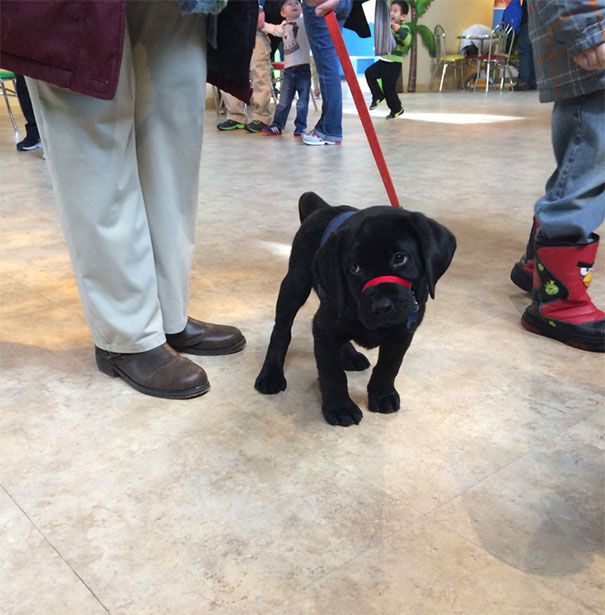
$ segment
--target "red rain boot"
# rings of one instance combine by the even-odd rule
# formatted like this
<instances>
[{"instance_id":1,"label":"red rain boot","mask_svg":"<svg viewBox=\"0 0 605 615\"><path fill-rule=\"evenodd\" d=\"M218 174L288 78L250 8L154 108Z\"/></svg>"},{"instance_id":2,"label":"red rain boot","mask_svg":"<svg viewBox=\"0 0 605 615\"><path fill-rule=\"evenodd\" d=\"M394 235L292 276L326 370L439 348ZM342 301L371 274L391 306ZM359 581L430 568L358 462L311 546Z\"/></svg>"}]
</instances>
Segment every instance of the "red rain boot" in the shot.
<instances>
[{"instance_id":1,"label":"red rain boot","mask_svg":"<svg viewBox=\"0 0 605 615\"><path fill-rule=\"evenodd\" d=\"M522 317L522 324L529 331L555 339L569 345L585 350L605 352L605 313L594 306L587 291L592 275L592 269L597 251L599 236L591 234L590 243L576 244L563 241L545 240L539 237L535 239L535 266L533 280L532 298L533 302L525 311Z\"/></svg>"},{"instance_id":2,"label":"red rain boot","mask_svg":"<svg viewBox=\"0 0 605 615\"><path fill-rule=\"evenodd\" d=\"M531 292L533 283L534 261L534 243L535 235L539 227L539 221L534 217L531 231L525 254L522 257L514 266L510 274L511 279L518 287L527 292Z\"/></svg>"}]
</instances>

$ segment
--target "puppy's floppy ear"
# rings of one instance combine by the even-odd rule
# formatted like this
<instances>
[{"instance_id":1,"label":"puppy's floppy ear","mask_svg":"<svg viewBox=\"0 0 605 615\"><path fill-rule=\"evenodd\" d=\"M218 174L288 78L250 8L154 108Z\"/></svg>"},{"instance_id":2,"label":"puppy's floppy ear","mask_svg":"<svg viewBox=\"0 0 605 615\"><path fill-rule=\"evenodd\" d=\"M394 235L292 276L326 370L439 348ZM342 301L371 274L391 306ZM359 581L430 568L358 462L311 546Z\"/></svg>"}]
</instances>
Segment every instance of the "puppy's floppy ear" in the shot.
<instances>
[{"instance_id":1,"label":"puppy's floppy ear","mask_svg":"<svg viewBox=\"0 0 605 615\"><path fill-rule=\"evenodd\" d=\"M338 317L343 316L345 308L347 289L342 255L343 235L339 229L330 235L326 242L317 252L312 265L314 277L319 286L320 298L322 293L335 304Z\"/></svg>"},{"instance_id":2,"label":"puppy's floppy ear","mask_svg":"<svg viewBox=\"0 0 605 615\"><path fill-rule=\"evenodd\" d=\"M448 268L453 257L456 247L456 240L453 234L445 227L434 220L418 212L406 212L410 214L409 222L420 246L422 255L424 261L427 285L431 298L434 298L435 284Z\"/></svg>"},{"instance_id":3,"label":"puppy's floppy ear","mask_svg":"<svg viewBox=\"0 0 605 615\"><path fill-rule=\"evenodd\" d=\"M329 207L329 204L324 201L320 196L313 192L306 192L301 195L298 202L299 216L301 223L303 222L305 218L319 208Z\"/></svg>"}]
</instances>

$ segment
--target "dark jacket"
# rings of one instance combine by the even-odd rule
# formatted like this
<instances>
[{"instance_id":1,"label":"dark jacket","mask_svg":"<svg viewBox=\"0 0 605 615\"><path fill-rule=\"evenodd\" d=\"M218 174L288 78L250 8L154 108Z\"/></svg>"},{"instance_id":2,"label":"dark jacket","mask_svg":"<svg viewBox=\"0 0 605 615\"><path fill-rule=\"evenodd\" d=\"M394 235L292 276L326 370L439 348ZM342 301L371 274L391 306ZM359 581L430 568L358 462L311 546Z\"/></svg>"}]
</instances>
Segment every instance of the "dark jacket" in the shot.
<instances>
[{"instance_id":1,"label":"dark jacket","mask_svg":"<svg viewBox=\"0 0 605 615\"><path fill-rule=\"evenodd\" d=\"M126 0L0 0L0 67L66 88L79 93L107 100L114 98L120 71L126 22ZM208 47L208 82L235 95L246 102L250 100L249 65L255 39L258 5L257 0L233 0L217 17L217 48Z\"/></svg>"}]
</instances>

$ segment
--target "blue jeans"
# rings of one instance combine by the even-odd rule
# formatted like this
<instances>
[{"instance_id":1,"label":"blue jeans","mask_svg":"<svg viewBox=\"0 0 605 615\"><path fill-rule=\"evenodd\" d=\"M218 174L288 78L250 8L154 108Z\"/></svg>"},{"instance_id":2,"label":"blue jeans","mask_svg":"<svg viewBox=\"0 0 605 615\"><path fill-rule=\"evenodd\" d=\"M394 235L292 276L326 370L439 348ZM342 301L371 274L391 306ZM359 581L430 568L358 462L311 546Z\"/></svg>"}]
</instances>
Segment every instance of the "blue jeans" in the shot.
<instances>
[{"instance_id":1,"label":"blue jeans","mask_svg":"<svg viewBox=\"0 0 605 615\"><path fill-rule=\"evenodd\" d=\"M283 130L286 124L294 96L298 93L298 99L296 107L297 111L295 122L296 131L304 132L307 125L307 117L311 83L311 75L310 64L303 64L285 69L282 78L279 99L279 103L275 111L273 123Z\"/></svg>"},{"instance_id":2,"label":"blue jeans","mask_svg":"<svg viewBox=\"0 0 605 615\"><path fill-rule=\"evenodd\" d=\"M589 236L605 219L605 131L605 89L590 94L556 102L553 109L552 122L552 139L557 168L546 183L545 194L535 205L535 213L540 225L540 234L551 239L564 239L585 242Z\"/></svg>"},{"instance_id":3,"label":"blue jeans","mask_svg":"<svg viewBox=\"0 0 605 615\"><path fill-rule=\"evenodd\" d=\"M324 17L317 17L314 12L315 7L303 4L304 22L309 43L316 65L319 80L322 99L322 109L321 116L314 129L317 134L323 138L338 141L342 140L342 93L339 66L339 60L326 23ZM352 0L340 0L334 11L336 18L341 29L352 8Z\"/></svg>"},{"instance_id":4,"label":"blue jeans","mask_svg":"<svg viewBox=\"0 0 605 615\"><path fill-rule=\"evenodd\" d=\"M527 84L532 86L536 85L536 79L531 41L529 37L528 26L527 22L520 25L519 36L517 46L517 50L519 54L519 69L518 82Z\"/></svg>"}]
</instances>

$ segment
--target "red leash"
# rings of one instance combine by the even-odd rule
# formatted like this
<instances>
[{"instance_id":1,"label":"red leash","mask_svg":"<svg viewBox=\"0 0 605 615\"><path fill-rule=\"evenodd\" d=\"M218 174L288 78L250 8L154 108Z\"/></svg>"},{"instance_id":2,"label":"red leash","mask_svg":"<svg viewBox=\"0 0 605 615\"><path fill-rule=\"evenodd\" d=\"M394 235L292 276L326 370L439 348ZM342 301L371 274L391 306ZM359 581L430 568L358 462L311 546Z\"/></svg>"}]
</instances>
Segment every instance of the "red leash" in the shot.
<instances>
[{"instance_id":1,"label":"red leash","mask_svg":"<svg viewBox=\"0 0 605 615\"><path fill-rule=\"evenodd\" d=\"M331 11L325 15L325 20L342 67L365 132L390 201L392 206L401 207L383 154L377 136L374 126L360 88L341 33L335 14Z\"/></svg>"}]
</instances>

